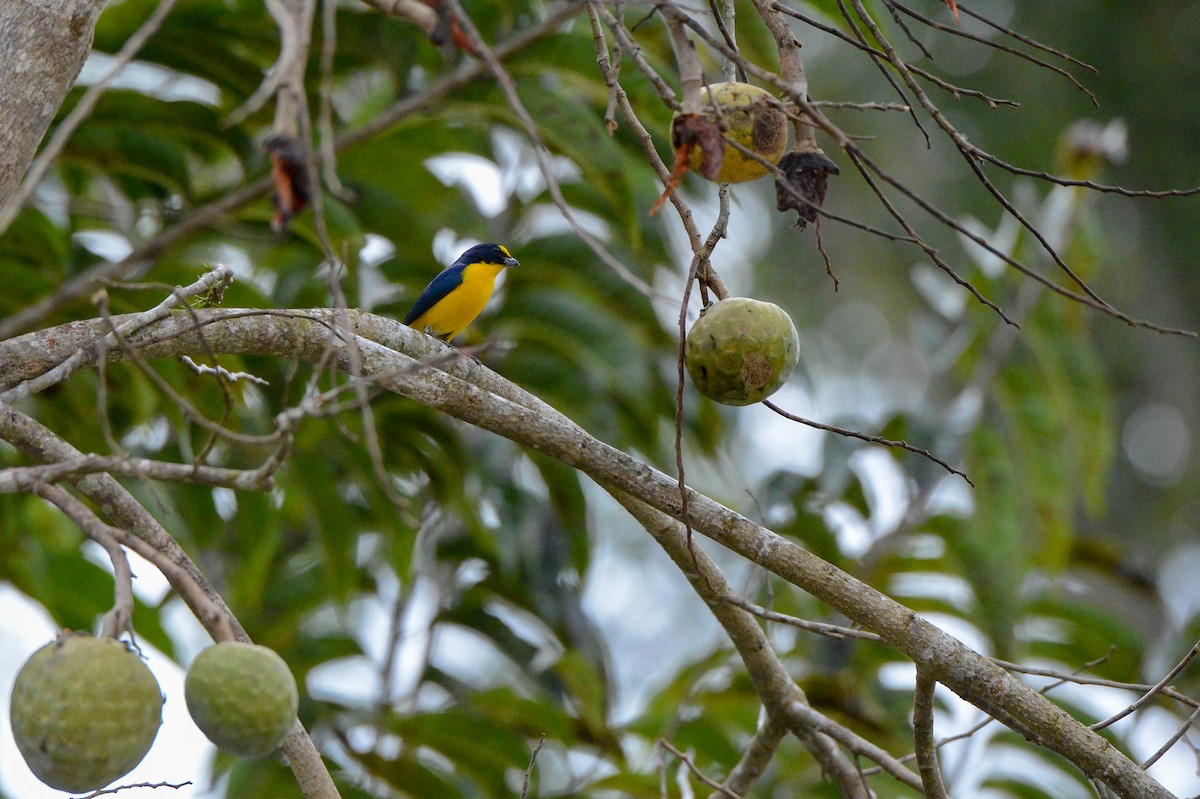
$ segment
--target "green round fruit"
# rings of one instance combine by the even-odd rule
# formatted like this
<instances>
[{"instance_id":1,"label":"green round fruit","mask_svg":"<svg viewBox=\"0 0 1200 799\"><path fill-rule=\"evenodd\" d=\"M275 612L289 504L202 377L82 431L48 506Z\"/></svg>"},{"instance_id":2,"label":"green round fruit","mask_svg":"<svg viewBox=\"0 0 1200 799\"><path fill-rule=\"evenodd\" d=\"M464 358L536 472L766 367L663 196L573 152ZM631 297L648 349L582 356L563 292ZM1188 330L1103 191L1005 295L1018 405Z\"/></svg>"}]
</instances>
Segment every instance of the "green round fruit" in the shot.
<instances>
[{"instance_id":1,"label":"green round fruit","mask_svg":"<svg viewBox=\"0 0 1200 799\"><path fill-rule=\"evenodd\" d=\"M775 392L785 383L799 360L799 338L791 318L777 305L748 298L732 298L715 303L704 310L687 335L685 346L685 364L694 384L702 394L722 404L741 406L761 401Z\"/></svg>"},{"instance_id":2,"label":"green round fruit","mask_svg":"<svg viewBox=\"0 0 1200 799\"><path fill-rule=\"evenodd\" d=\"M225 752L245 757L262 757L275 751L291 729L298 707L297 687L288 666L278 654L266 647L240 642L223 642L210 647L199 654L189 668L185 680L185 700L194 722L216 746Z\"/></svg>"},{"instance_id":3,"label":"green round fruit","mask_svg":"<svg viewBox=\"0 0 1200 799\"><path fill-rule=\"evenodd\" d=\"M772 164L777 163L785 152L788 140L787 119L774 97L767 91L751 84L735 82L721 82L701 88L702 116L725 127L726 135ZM767 174L769 168L726 142L722 162L716 181L733 183L752 180ZM690 166L698 172L704 156L698 147L690 152ZM714 104L721 110L719 116L714 109ZM679 144L673 141L673 147L678 150Z\"/></svg>"},{"instance_id":4,"label":"green round fruit","mask_svg":"<svg viewBox=\"0 0 1200 799\"><path fill-rule=\"evenodd\" d=\"M33 773L44 783L59 790L77 793L100 789L132 770L151 748L160 725L163 697L152 672L126 644L111 638L94 638L85 634L66 634L36 651L22 667L15 680L11 701L11 721L16 745Z\"/></svg>"}]
</instances>

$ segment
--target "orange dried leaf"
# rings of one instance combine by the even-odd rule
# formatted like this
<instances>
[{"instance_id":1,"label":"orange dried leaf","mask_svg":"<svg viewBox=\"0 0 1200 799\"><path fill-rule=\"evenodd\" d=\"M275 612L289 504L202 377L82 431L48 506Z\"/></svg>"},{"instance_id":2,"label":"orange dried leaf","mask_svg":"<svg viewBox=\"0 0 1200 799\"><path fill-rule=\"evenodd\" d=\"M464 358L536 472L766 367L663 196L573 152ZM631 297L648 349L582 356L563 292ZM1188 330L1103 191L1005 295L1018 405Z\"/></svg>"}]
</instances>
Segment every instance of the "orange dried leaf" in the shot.
<instances>
[{"instance_id":1,"label":"orange dried leaf","mask_svg":"<svg viewBox=\"0 0 1200 799\"><path fill-rule=\"evenodd\" d=\"M693 144L692 142L686 142L676 150L676 152L671 175L665 186L664 190L650 210L648 215L653 216L660 208L671 193L679 184L684 174L688 171L690 154Z\"/></svg>"}]
</instances>

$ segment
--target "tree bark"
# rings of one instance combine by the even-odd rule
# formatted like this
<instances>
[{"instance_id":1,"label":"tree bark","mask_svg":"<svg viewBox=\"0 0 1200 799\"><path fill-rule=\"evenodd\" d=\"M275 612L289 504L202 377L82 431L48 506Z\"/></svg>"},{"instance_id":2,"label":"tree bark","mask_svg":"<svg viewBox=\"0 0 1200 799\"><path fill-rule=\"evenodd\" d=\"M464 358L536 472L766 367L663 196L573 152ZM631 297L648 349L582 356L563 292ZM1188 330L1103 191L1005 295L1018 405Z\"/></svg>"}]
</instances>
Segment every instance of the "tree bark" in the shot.
<instances>
[{"instance_id":1,"label":"tree bark","mask_svg":"<svg viewBox=\"0 0 1200 799\"><path fill-rule=\"evenodd\" d=\"M91 50L95 25L105 0L3 0L0 4L0 64L0 211L6 206Z\"/></svg>"},{"instance_id":2,"label":"tree bark","mask_svg":"<svg viewBox=\"0 0 1200 799\"><path fill-rule=\"evenodd\" d=\"M324 364L332 346L334 364L374 380L382 387L552 457L677 519L682 516L679 487L674 479L591 436L572 420L512 383L438 341L388 319L357 311L307 310L200 309L176 314L130 335L127 341L149 359L202 352L268 355ZM689 488L689 519L694 529L813 595L907 655L921 671L1035 744L1062 755L1091 778L1105 784L1124 799L1174 799L1172 794L1103 738L988 659L894 600L790 541ZM96 319L61 325L0 343L0 390L48 370L81 347L88 348L108 331L108 322ZM110 361L129 358L123 349L105 350ZM348 350L351 339L359 352L351 359ZM116 316L110 322L119 325L131 316ZM419 361L434 357L437 366ZM93 349L89 362L100 354Z\"/></svg>"}]
</instances>

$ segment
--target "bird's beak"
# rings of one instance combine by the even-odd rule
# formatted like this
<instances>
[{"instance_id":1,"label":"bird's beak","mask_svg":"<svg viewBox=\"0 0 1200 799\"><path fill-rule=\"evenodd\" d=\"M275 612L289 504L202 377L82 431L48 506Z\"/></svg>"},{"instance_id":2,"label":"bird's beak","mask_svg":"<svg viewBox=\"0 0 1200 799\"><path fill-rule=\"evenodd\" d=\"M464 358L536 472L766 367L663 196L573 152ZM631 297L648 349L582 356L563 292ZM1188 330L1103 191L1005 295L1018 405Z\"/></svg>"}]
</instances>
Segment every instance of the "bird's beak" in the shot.
<instances>
[{"instance_id":1,"label":"bird's beak","mask_svg":"<svg viewBox=\"0 0 1200 799\"><path fill-rule=\"evenodd\" d=\"M519 265L519 261L515 258L510 255L505 257L503 263L506 267L510 267Z\"/></svg>"}]
</instances>

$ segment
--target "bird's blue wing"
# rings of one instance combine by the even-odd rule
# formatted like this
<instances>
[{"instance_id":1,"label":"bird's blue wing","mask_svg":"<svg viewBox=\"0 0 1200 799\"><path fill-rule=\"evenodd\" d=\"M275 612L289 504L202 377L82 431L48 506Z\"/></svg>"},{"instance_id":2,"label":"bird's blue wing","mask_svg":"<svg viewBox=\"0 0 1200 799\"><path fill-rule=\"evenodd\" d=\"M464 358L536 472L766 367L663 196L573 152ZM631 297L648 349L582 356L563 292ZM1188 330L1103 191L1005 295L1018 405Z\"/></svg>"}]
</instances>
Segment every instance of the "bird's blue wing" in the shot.
<instances>
[{"instance_id":1,"label":"bird's blue wing","mask_svg":"<svg viewBox=\"0 0 1200 799\"><path fill-rule=\"evenodd\" d=\"M409 325L425 313L451 292L463 283L463 267L457 264L442 271L428 284L404 319L404 324Z\"/></svg>"}]
</instances>

